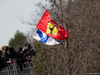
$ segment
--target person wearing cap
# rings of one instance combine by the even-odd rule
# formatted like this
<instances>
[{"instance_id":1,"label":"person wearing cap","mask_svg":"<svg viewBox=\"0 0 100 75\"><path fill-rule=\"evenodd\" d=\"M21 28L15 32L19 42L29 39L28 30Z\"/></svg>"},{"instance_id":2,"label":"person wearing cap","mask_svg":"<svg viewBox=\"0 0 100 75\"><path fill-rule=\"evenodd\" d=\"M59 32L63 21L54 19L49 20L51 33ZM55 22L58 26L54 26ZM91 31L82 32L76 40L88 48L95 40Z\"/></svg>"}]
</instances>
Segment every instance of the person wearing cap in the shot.
<instances>
[{"instance_id":1,"label":"person wearing cap","mask_svg":"<svg viewBox=\"0 0 100 75\"><path fill-rule=\"evenodd\" d=\"M24 46L23 51L28 49L28 43L25 43Z\"/></svg>"}]
</instances>

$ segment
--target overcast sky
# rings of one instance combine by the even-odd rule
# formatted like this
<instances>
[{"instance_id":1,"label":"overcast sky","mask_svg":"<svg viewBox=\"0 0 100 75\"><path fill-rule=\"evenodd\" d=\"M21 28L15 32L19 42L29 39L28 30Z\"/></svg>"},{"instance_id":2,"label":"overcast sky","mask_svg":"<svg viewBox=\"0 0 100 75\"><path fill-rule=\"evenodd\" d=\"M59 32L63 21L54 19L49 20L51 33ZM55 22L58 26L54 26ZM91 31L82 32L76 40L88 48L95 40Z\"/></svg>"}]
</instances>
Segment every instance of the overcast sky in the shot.
<instances>
[{"instance_id":1,"label":"overcast sky","mask_svg":"<svg viewBox=\"0 0 100 75\"><path fill-rule=\"evenodd\" d=\"M0 0L0 47L3 45L8 45L9 40L14 37L14 35L16 31L16 30L20 30L22 32L26 33L32 29L30 28L34 27L26 24L22 24L20 20L19 21L18 17L21 17L25 20L27 20L32 14L34 17L33 16L34 20L37 19L36 14L37 16L36 11L36 10L39 8L35 6L34 3L36 3L41 2L41 0ZM43 3L46 1L44 0L42 0L42 2Z\"/></svg>"}]
</instances>

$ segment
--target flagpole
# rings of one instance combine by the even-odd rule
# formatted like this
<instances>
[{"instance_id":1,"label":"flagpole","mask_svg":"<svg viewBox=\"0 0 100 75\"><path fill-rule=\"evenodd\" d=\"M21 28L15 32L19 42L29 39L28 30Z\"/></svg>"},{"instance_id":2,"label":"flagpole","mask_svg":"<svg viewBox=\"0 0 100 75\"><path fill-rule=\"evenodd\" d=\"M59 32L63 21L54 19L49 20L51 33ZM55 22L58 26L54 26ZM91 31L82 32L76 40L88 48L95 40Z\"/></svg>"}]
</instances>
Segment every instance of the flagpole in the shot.
<instances>
[{"instance_id":1,"label":"flagpole","mask_svg":"<svg viewBox=\"0 0 100 75\"><path fill-rule=\"evenodd\" d=\"M67 50L69 47L68 36L67 39ZM68 23L67 25L67 33L68 31Z\"/></svg>"},{"instance_id":2,"label":"flagpole","mask_svg":"<svg viewBox=\"0 0 100 75\"><path fill-rule=\"evenodd\" d=\"M68 65L69 71L69 75L72 75L72 71L70 61L70 57L69 46L69 42L68 38L70 37L67 37L66 42L66 46L67 44L66 48L68 57ZM66 24L67 30L68 34L69 33L68 28L69 30L68 24L69 23Z\"/></svg>"}]
</instances>

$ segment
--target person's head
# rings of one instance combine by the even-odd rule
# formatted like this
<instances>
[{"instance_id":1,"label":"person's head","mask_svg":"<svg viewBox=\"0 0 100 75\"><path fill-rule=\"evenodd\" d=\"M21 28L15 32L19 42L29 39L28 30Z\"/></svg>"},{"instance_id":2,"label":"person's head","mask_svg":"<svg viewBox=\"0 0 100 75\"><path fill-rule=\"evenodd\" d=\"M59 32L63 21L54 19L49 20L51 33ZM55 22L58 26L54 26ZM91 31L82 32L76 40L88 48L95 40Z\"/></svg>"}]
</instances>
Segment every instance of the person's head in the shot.
<instances>
[{"instance_id":1,"label":"person's head","mask_svg":"<svg viewBox=\"0 0 100 75\"><path fill-rule=\"evenodd\" d=\"M4 55L2 51L0 49L0 57L3 57Z\"/></svg>"},{"instance_id":2,"label":"person's head","mask_svg":"<svg viewBox=\"0 0 100 75\"><path fill-rule=\"evenodd\" d=\"M14 51L13 47L10 47L10 53L13 53Z\"/></svg>"},{"instance_id":3,"label":"person's head","mask_svg":"<svg viewBox=\"0 0 100 75\"><path fill-rule=\"evenodd\" d=\"M5 48L5 52L9 54L10 52L10 48L8 46Z\"/></svg>"},{"instance_id":4,"label":"person's head","mask_svg":"<svg viewBox=\"0 0 100 75\"><path fill-rule=\"evenodd\" d=\"M1 47L1 51L4 52L5 52L5 48L8 47L4 45Z\"/></svg>"},{"instance_id":5,"label":"person's head","mask_svg":"<svg viewBox=\"0 0 100 75\"><path fill-rule=\"evenodd\" d=\"M28 43L25 43L24 48L25 49L27 50L28 48Z\"/></svg>"},{"instance_id":6,"label":"person's head","mask_svg":"<svg viewBox=\"0 0 100 75\"><path fill-rule=\"evenodd\" d=\"M28 45L28 49L31 49L32 47L29 43Z\"/></svg>"},{"instance_id":7,"label":"person's head","mask_svg":"<svg viewBox=\"0 0 100 75\"><path fill-rule=\"evenodd\" d=\"M18 50L19 53L23 53L23 50L21 46Z\"/></svg>"}]
</instances>

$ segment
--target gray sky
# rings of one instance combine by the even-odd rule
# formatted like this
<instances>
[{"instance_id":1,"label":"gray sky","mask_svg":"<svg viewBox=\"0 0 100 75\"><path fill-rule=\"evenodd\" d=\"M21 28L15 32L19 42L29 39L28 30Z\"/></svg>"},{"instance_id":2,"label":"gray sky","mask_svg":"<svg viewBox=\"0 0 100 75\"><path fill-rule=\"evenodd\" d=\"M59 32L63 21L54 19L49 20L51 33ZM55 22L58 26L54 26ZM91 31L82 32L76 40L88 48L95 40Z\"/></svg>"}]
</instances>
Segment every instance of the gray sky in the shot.
<instances>
[{"instance_id":1,"label":"gray sky","mask_svg":"<svg viewBox=\"0 0 100 75\"><path fill-rule=\"evenodd\" d=\"M35 6L34 3L37 3L42 1L40 0L0 0L0 47L3 45L8 45L9 40L14 37L15 32L17 31L15 30L20 30L22 32L26 33L31 30L32 26L26 24L22 24L20 20L18 20L18 17L22 17L24 20L28 20L28 17L29 19L31 15L35 16L32 18L37 19L35 11L39 8ZM42 0L43 3L46 3L44 2L46 1Z\"/></svg>"}]
</instances>

